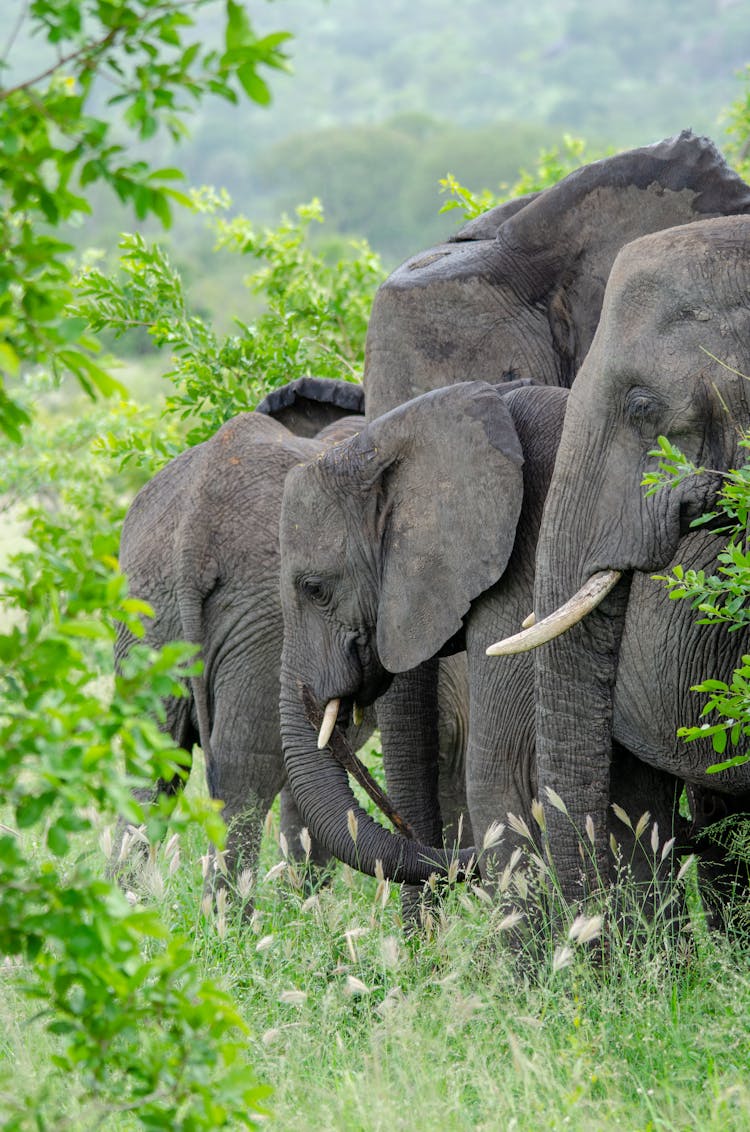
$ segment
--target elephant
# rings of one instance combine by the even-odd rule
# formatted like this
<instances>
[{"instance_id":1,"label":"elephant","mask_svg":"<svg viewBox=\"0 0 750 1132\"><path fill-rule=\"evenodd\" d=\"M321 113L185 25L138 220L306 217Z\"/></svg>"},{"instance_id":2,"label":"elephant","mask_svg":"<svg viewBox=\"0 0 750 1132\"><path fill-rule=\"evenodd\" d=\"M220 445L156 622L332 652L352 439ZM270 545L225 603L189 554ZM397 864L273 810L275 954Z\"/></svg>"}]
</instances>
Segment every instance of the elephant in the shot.
<instances>
[{"instance_id":1,"label":"elephant","mask_svg":"<svg viewBox=\"0 0 750 1132\"><path fill-rule=\"evenodd\" d=\"M470 702L466 781L469 815L478 845L495 821L505 821L509 810L532 826L532 801L536 794L533 657L489 661L484 651L497 630L514 631L532 607L536 537L563 421L568 390L526 385L509 389L470 381L426 393L370 422L354 437L290 472L285 485L281 522L281 595L284 623L281 688L281 725L287 774L305 822L336 856L368 873L375 873L379 864L394 879L418 885L436 866L436 858L368 820L356 805L343 773L317 743L300 705L299 686L307 686L320 707L332 701L344 726L357 705L379 704L393 677L457 648L467 648ZM613 792L624 809L650 810L666 837L679 824L676 803L679 791L673 776L636 760L622 748L613 771ZM410 799L421 819L422 842L435 845L440 834L440 810L425 804L426 789L421 766L414 768ZM510 834L480 861L485 879L509 860L515 841ZM650 883L652 867L631 843L625 850ZM358 817L356 843L351 837L350 810ZM415 718L415 731L429 726L429 720ZM403 764L415 755L407 748ZM407 805L402 816L414 818Z\"/></svg>"},{"instance_id":2,"label":"elephant","mask_svg":"<svg viewBox=\"0 0 750 1132\"><path fill-rule=\"evenodd\" d=\"M444 243L412 256L392 273L376 293L368 328L364 377L367 419L372 420L420 393L473 378L501 385L521 379L556 387L570 387L590 345L597 325L607 277L619 248L640 235L707 217L750 211L750 189L728 165L710 140L685 131L674 137L594 162L568 175L555 186L503 204L470 221ZM424 721L435 713L435 661L425 672L398 674L378 706L382 731L389 736L386 770L389 791L406 812L421 814L425 835L436 836L434 787L435 731L410 732L408 744L400 732L404 702Z\"/></svg>"},{"instance_id":3,"label":"elephant","mask_svg":"<svg viewBox=\"0 0 750 1132\"><path fill-rule=\"evenodd\" d=\"M367 418L371 420L420 393L472 378L497 384L523 377L545 385L570 387L589 348L597 326L608 274L619 249L641 235L708 217L750 212L750 189L728 165L711 141L684 131L677 136L585 165L548 189L500 205L465 225L444 243L410 257L389 276L376 293L367 333L364 378Z\"/></svg>"},{"instance_id":4,"label":"elephant","mask_svg":"<svg viewBox=\"0 0 750 1132\"><path fill-rule=\"evenodd\" d=\"M538 646L535 661L537 764L540 798L550 789L566 801L569 817L546 805L553 856L565 895L573 899L593 880L582 868L575 832L589 816L593 824L598 870L607 871L606 809L611 796L612 738L623 736L639 760L686 783L698 826L720 815L750 811L750 763L707 775L706 768L718 760L709 740L680 743L675 729L696 719L704 701L688 689L705 678L729 680L739 658L750 649L747 629L729 634L720 626L698 626L687 602L670 602L653 572L668 573L675 563L711 572L727 539L708 525L691 529L690 523L711 509L724 471L747 462L739 441L750 423L750 303L750 217L706 219L642 237L621 250L609 276L599 328L571 392L539 535L534 605L539 622L508 649ZM686 478L675 487L645 495L643 475L658 462L652 453L661 434L706 472ZM556 637L559 608L596 576L602 583L598 600L581 604L583 618ZM708 853L703 876L719 888L710 917L722 918L732 869Z\"/></svg>"},{"instance_id":5,"label":"elephant","mask_svg":"<svg viewBox=\"0 0 750 1132\"><path fill-rule=\"evenodd\" d=\"M190 753L197 742L204 750L210 795L223 801L223 816L228 826L226 861L230 874L256 865L263 819L274 798L281 791L282 830L293 855L301 856L299 836L302 827L294 800L285 782L279 731L278 696L282 633L279 582L278 524L284 480L291 466L314 457L362 427L362 386L326 379L302 378L270 393L255 412L242 413L224 424L210 439L178 455L141 489L129 509L122 528L119 564L129 580L130 593L150 603L156 616L146 622L146 642L156 648L177 638L200 644L204 673L191 679L188 696L165 702L165 727L176 743ZM115 643L115 664L120 667L136 639L120 624ZM310 859L321 865L329 857L322 846L313 843ZM157 783L155 791L174 792L182 780Z\"/></svg>"}]
</instances>

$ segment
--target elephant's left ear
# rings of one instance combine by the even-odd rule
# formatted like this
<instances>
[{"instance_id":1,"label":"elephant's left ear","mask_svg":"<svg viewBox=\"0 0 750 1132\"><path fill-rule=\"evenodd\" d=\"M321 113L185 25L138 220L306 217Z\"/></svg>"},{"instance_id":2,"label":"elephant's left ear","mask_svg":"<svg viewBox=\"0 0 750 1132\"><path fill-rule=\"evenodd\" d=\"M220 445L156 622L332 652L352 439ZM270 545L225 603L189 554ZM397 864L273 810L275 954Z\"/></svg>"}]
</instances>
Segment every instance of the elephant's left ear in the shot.
<instances>
[{"instance_id":1,"label":"elephant's left ear","mask_svg":"<svg viewBox=\"0 0 750 1132\"><path fill-rule=\"evenodd\" d=\"M500 390L483 382L469 382L426 393L372 422L368 430L377 455L382 557L380 598L377 626L377 645L381 662L391 672L407 671L436 653L459 629L472 601L501 577L513 547L523 494L523 452L511 417Z\"/></svg>"}]
</instances>

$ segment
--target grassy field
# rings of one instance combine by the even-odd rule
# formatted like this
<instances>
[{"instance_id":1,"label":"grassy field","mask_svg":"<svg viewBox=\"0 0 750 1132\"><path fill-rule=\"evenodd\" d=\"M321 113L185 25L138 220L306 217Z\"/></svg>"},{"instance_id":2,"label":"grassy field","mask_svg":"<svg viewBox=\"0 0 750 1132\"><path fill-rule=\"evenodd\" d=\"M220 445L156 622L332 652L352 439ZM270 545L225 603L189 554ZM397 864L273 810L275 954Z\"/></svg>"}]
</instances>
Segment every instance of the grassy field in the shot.
<instances>
[{"instance_id":1,"label":"grassy field","mask_svg":"<svg viewBox=\"0 0 750 1132\"><path fill-rule=\"evenodd\" d=\"M230 989L251 1029L248 1056L259 1078L272 1085L269 1127L370 1132L401 1129L487 1130L602 1129L633 1132L744 1131L750 1126L750 969L747 950L738 942L708 935L696 907L690 929L677 949L658 928L637 948L616 940L605 963L595 961L583 945L561 936L542 940L533 958L508 946L507 902L494 904L479 889L456 889L434 910L428 930L417 938L404 937L397 889L339 867L331 884L310 893L298 868L283 866L275 814L269 815L251 922L239 918L243 897L236 892L218 912L202 901L205 846L197 834L184 843L160 847L152 864L138 870L131 890L142 903L159 902L170 925L192 937L196 965ZM42 1080L48 1073L53 1041L14 991L15 969L5 966L0 1004L0 1057L11 1059L17 1078ZM86 1112L67 1112L68 1128L91 1128ZM65 1110L65 1081L54 1084L51 1103ZM112 1116L100 1127L140 1128L129 1118ZM189 789L203 789L200 769ZM102 844L89 847L104 863Z\"/></svg>"}]
</instances>

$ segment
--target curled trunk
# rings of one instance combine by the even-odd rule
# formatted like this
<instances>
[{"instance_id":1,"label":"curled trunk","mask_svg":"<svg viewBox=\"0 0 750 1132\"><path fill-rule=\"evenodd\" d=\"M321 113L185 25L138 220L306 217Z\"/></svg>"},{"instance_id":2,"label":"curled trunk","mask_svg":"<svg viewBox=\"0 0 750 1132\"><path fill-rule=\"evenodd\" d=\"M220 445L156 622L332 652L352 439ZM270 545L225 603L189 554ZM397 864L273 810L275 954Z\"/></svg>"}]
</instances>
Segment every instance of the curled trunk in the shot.
<instances>
[{"instance_id":1,"label":"curled trunk","mask_svg":"<svg viewBox=\"0 0 750 1132\"><path fill-rule=\"evenodd\" d=\"M379 861L385 876L394 881L416 884L424 883L434 873L448 875L453 856L444 850L393 834L377 823L357 803L344 770L334 759L329 750L318 750L316 733L306 719L295 673L290 669L285 656L282 667L281 694L281 729L287 775L300 812L312 836L321 841L328 851L353 868L374 876ZM457 880L463 876L472 857L471 851L462 851L457 858Z\"/></svg>"}]
</instances>

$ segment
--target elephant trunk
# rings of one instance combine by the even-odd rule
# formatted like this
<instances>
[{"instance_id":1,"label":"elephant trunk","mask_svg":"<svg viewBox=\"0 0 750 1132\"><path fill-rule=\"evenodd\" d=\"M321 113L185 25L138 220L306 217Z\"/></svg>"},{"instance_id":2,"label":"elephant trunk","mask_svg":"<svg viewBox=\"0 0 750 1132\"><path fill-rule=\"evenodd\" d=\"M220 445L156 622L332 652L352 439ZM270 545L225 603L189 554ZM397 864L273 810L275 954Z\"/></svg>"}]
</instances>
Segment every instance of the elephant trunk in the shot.
<instances>
[{"instance_id":1,"label":"elephant trunk","mask_svg":"<svg viewBox=\"0 0 750 1132\"><path fill-rule=\"evenodd\" d=\"M375 877L379 861L385 877L398 882L422 885L433 873L461 880L465 875L473 855L471 851L463 851L454 859L447 851L393 834L377 823L358 804L350 786L346 772L334 759L328 749L317 749L317 735L305 716L300 690L301 681L284 655L282 666L280 709L282 739L288 780L300 812L312 836L321 842L329 852L353 868Z\"/></svg>"},{"instance_id":2,"label":"elephant trunk","mask_svg":"<svg viewBox=\"0 0 750 1132\"><path fill-rule=\"evenodd\" d=\"M632 574L626 574L587 616L558 637L539 647L535 654L535 686L538 788L546 813L550 844L562 891L569 900L580 898L582 877L585 892L607 880L609 869L607 823L613 738L613 692ZM580 563L561 558L559 531L565 530L575 546L574 518L555 502L553 485L545 510L539 542L534 610L541 619L564 604L581 585Z\"/></svg>"}]
</instances>

